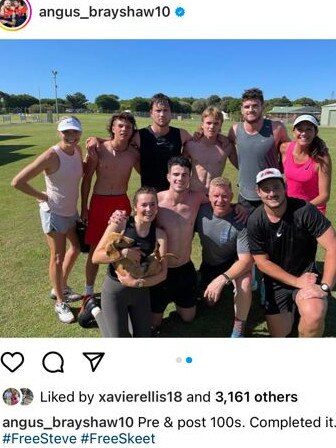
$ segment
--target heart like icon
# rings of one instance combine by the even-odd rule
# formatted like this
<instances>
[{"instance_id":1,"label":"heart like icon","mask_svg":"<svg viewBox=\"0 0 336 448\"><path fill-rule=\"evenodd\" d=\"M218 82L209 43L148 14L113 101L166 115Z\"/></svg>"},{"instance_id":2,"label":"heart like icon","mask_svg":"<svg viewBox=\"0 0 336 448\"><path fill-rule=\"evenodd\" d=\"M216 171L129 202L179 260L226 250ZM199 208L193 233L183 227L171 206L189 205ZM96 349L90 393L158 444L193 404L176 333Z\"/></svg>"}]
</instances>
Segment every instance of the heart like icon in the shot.
<instances>
[{"instance_id":1,"label":"heart like icon","mask_svg":"<svg viewBox=\"0 0 336 448\"><path fill-rule=\"evenodd\" d=\"M1 358L1 362L5 368L6 367L10 372L14 372L22 365L24 361L24 357L22 353L18 352L10 353L11 352L6 352L2 354Z\"/></svg>"}]
</instances>

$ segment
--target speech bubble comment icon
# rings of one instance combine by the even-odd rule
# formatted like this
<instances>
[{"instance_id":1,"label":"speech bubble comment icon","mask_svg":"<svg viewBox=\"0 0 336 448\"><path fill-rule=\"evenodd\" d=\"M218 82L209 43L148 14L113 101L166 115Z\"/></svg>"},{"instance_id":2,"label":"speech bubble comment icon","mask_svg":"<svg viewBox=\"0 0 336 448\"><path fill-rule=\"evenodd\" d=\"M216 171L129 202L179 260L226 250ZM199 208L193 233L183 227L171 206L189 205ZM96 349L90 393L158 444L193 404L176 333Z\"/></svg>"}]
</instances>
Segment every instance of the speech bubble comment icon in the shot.
<instances>
[{"instance_id":1,"label":"speech bubble comment icon","mask_svg":"<svg viewBox=\"0 0 336 448\"><path fill-rule=\"evenodd\" d=\"M7 368L10 372L14 372L22 365L24 361L24 357L22 353L18 352L10 353L12 352L6 352L2 354L1 358L1 362L5 368Z\"/></svg>"},{"instance_id":2,"label":"speech bubble comment icon","mask_svg":"<svg viewBox=\"0 0 336 448\"><path fill-rule=\"evenodd\" d=\"M53 351L52 351L45 354L42 360L42 364L44 368L44 369L50 373L64 373L64 369L63 368L64 364L64 360L61 354L57 352Z\"/></svg>"}]
</instances>

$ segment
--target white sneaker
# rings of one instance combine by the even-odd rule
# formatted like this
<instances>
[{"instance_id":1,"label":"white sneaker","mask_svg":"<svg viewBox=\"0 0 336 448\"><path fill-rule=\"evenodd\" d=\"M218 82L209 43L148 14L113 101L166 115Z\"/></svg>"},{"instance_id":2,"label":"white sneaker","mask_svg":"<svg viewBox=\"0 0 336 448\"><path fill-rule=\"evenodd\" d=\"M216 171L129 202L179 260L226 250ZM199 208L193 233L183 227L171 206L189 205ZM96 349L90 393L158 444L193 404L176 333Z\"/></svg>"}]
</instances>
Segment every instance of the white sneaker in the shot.
<instances>
[{"instance_id":1,"label":"white sneaker","mask_svg":"<svg viewBox=\"0 0 336 448\"><path fill-rule=\"evenodd\" d=\"M55 311L58 315L59 319L62 323L70 323L74 321L76 319L75 318L72 312L69 307L65 302L60 302L62 303L56 303L55 306Z\"/></svg>"},{"instance_id":2,"label":"white sneaker","mask_svg":"<svg viewBox=\"0 0 336 448\"><path fill-rule=\"evenodd\" d=\"M66 287L63 292L64 300L66 303L73 302L80 300L82 297L82 295L74 292L71 287ZM54 289L52 289L50 293L50 298L56 300L57 297Z\"/></svg>"}]
</instances>

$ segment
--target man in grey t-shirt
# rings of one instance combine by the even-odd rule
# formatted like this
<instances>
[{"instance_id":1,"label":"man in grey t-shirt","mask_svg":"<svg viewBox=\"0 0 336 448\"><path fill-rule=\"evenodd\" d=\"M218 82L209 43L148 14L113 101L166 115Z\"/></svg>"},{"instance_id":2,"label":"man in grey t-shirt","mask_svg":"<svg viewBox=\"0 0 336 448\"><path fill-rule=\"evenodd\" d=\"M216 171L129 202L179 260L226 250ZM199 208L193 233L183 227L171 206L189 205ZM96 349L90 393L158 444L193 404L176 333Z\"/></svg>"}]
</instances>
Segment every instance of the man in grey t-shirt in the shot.
<instances>
[{"instance_id":1,"label":"man in grey t-shirt","mask_svg":"<svg viewBox=\"0 0 336 448\"><path fill-rule=\"evenodd\" d=\"M235 221L234 208L231 203L233 196L231 183L228 179L217 177L210 182L209 195L210 204L204 204L200 209L196 222L196 230L199 234L202 247L202 263L200 268L201 280L201 287L204 291L204 297L209 303L214 304L219 300L224 286L233 283L234 289L235 322L231 337L243 337L245 324L249 311L252 297L251 286L251 274L252 258L249 248L246 229L244 225Z\"/></svg>"}]
</instances>

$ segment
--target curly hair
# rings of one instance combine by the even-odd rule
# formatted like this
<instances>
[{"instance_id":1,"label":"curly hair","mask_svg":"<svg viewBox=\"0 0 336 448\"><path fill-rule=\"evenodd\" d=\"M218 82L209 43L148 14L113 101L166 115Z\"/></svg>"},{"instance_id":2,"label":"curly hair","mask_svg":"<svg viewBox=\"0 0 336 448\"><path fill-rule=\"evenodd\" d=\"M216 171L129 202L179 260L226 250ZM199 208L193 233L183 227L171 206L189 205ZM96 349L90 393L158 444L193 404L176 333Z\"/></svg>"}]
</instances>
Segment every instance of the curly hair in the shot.
<instances>
[{"instance_id":1,"label":"curly hair","mask_svg":"<svg viewBox=\"0 0 336 448\"><path fill-rule=\"evenodd\" d=\"M152 111L154 105L158 103L161 104L159 103L167 104L172 112L173 108L173 103L168 96L167 96L162 93L157 93L151 98L150 103L150 111Z\"/></svg>"},{"instance_id":2,"label":"curly hair","mask_svg":"<svg viewBox=\"0 0 336 448\"><path fill-rule=\"evenodd\" d=\"M129 122L133 127L133 132L131 138L130 136L130 140L132 139L134 135L137 130L136 122L134 116L129 112L127 112L123 111L115 114L113 114L108 123L107 128L106 128L112 139L113 137L114 139L114 134L112 130L113 125L116 120L121 120Z\"/></svg>"},{"instance_id":3,"label":"curly hair","mask_svg":"<svg viewBox=\"0 0 336 448\"><path fill-rule=\"evenodd\" d=\"M259 99L262 105L264 102L263 91L258 88L252 88L245 90L242 95L242 102L253 99Z\"/></svg>"}]
</instances>

